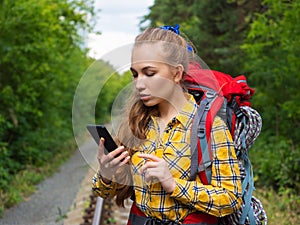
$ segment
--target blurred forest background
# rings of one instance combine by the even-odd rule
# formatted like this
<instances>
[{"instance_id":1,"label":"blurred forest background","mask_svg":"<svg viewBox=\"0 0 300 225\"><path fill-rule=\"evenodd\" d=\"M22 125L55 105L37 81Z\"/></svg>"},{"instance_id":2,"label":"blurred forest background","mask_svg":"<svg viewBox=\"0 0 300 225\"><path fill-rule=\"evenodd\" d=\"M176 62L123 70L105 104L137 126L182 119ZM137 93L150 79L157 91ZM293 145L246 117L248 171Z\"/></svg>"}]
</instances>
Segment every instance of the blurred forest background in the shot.
<instances>
[{"instance_id":1,"label":"blurred forest background","mask_svg":"<svg viewBox=\"0 0 300 225\"><path fill-rule=\"evenodd\" d=\"M299 127L300 119L300 62L300 0L208 0L204 1L188 0L156 0L148 13L141 21L141 30L146 21L152 26L181 24L181 30L194 43L199 55L211 68L236 76L242 74L246 75L250 86L256 89L256 93L252 100L254 108L261 113L263 120L263 131L249 154L254 168L256 187L255 195L259 196L266 208L270 224L295 224L299 223L300 205L300 131ZM96 11L93 7L93 0L51 0L51 4L46 0L1 0L0 6L0 215L3 210L15 204L34 191L34 185L49 175L76 150L72 128L72 106L74 94L79 81L86 69L95 61L88 57L83 34L93 31ZM131 78L128 72L108 80L101 93L101 104L97 104L96 111L100 122L108 122L110 115L110 108L117 93ZM114 71L108 63L102 62L96 72L106 78L108 72Z\"/></svg>"}]
</instances>

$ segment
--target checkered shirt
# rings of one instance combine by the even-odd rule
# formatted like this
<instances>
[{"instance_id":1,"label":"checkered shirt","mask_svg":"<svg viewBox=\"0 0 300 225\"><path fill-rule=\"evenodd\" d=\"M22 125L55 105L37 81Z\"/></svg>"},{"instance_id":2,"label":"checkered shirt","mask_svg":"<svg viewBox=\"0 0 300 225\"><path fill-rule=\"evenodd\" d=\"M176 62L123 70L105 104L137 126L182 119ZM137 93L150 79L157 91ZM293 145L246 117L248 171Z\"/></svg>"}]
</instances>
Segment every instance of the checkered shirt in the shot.
<instances>
[{"instance_id":1,"label":"checkered shirt","mask_svg":"<svg viewBox=\"0 0 300 225\"><path fill-rule=\"evenodd\" d=\"M178 115L171 120L160 136L159 128L157 118L153 117L148 126L147 140L141 145L139 150L132 155L132 173L134 184L136 206L150 217L155 217L163 221L172 221L181 222L190 212L201 211L219 217L227 215L233 212L239 208L241 204L241 194L242 190L240 174L231 136L224 122L218 117L215 118L211 132L212 147L213 155L211 185L203 185L199 177L194 181L190 181L190 167L191 159L190 138L192 122L198 106L190 95L190 98ZM175 190L171 193L166 193L157 179L153 179L149 182L145 182L145 177L139 173L139 169L144 165L145 160L137 156L141 153L152 154L164 159L167 163L171 173L175 179L176 185ZM95 175L93 185L94 189L98 195L106 197L115 195L116 190L116 183L107 185L102 182L98 175Z\"/></svg>"}]
</instances>

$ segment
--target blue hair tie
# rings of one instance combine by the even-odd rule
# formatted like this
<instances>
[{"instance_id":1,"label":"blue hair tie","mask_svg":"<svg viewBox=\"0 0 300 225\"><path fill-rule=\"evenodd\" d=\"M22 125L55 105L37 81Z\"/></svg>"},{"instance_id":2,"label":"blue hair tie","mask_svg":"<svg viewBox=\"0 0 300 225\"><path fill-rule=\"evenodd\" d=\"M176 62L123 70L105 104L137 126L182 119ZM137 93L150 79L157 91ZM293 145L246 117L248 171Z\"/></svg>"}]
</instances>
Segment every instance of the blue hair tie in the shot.
<instances>
[{"instance_id":1,"label":"blue hair tie","mask_svg":"<svg viewBox=\"0 0 300 225\"><path fill-rule=\"evenodd\" d=\"M180 27L179 23L178 25L177 23L174 27L172 26L160 26L161 29L173 31L175 33L179 35L180 33L179 29Z\"/></svg>"},{"instance_id":2,"label":"blue hair tie","mask_svg":"<svg viewBox=\"0 0 300 225\"><path fill-rule=\"evenodd\" d=\"M177 24L173 27L174 26L167 26L169 25L164 26L160 26L161 29L168 30L172 31L178 35L180 35L180 31L179 30L180 26L181 25ZM192 52L193 50L192 46L188 44L187 48L188 52Z\"/></svg>"},{"instance_id":3,"label":"blue hair tie","mask_svg":"<svg viewBox=\"0 0 300 225\"><path fill-rule=\"evenodd\" d=\"M189 44L187 44L187 48L188 52L192 52L193 50L192 46Z\"/></svg>"}]
</instances>

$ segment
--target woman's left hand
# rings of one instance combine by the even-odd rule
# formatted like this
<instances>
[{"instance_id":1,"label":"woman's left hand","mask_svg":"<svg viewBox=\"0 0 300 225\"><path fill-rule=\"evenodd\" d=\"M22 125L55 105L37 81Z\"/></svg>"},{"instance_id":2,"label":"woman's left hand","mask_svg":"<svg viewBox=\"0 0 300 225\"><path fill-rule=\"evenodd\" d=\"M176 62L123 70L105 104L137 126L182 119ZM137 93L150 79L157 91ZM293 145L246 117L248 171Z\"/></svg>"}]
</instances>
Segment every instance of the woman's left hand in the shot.
<instances>
[{"instance_id":1,"label":"woman's left hand","mask_svg":"<svg viewBox=\"0 0 300 225\"><path fill-rule=\"evenodd\" d=\"M145 173L145 177L147 182L151 180L153 178L157 178L166 192L169 193L173 192L175 188L176 184L174 179L170 171L166 162L162 159L154 155L148 154L139 154L138 157L146 159L146 163L142 166L140 172L141 174Z\"/></svg>"}]
</instances>

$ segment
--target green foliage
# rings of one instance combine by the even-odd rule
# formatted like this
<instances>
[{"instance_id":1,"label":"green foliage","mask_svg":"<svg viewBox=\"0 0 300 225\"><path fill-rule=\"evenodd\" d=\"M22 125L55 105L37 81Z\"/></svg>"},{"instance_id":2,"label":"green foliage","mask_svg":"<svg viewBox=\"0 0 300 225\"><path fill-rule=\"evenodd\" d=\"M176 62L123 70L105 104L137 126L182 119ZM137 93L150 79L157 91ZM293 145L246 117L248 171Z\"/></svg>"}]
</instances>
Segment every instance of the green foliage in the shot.
<instances>
[{"instance_id":1,"label":"green foliage","mask_svg":"<svg viewBox=\"0 0 300 225\"><path fill-rule=\"evenodd\" d=\"M241 0L201 1L185 1L181 0L167 1L160 1L156 0L149 13L140 24L150 20L150 26L172 25L177 23L181 25L181 29L195 45L199 56L207 63L210 68L219 70L234 75L244 73L247 77L249 85L256 89L256 93L253 98L252 105L262 115L263 123L262 134L251 150L251 156L258 185L272 186L276 190L282 192L287 190L297 195L300 190L299 184L300 132L299 126L300 120L300 94L299 90L300 82L299 65L300 45L300 16L299 12L300 0L291 1L273 0L265 0L245 1Z\"/></svg>"},{"instance_id":2,"label":"green foliage","mask_svg":"<svg viewBox=\"0 0 300 225\"><path fill-rule=\"evenodd\" d=\"M100 124L101 123L105 122L110 121L110 119L111 109L115 99L117 96L122 90L124 88L132 81L132 77L131 73L126 73L122 75L120 75L117 73L112 73L104 85L99 95L99 97L97 101L96 112L96 117ZM103 115L105 115L108 117L103 117Z\"/></svg>"},{"instance_id":3,"label":"green foliage","mask_svg":"<svg viewBox=\"0 0 300 225\"><path fill-rule=\"evenodd\" d=\"M79 32L89 31L93 28L87 18L93 16L92 0L87 1L75 0L71 1L63 0L55 0L50 2L46 0L37 1L33 0L17 0L13 1L5 0L0 2L0 103L0 189L1 207L11 205L20 199L17 191L13 192L11 186L15 175L27 169L29 165L36 167L44 165L63 149L70 145L72 137L72 122L71 113L73 96L77 83L89 63L86 55L86 51L83 47L83 39Z\"/></svg>"},{"instance_id":4,"label":"green foliage","mask_svg":"<svg viewBox=\"0 0 300 225\"><path fill-rule=\"evenodd\" d=\"M260 136L255 144L250 151L250 157L252 161L254 172L255 177L257 177L256 184L261 186L264 185L269 187L273 187L280 191L289 190L294 190L294 194L297 194L300 190L300 172L299 174L300 166L300 151L299 146L293 146L291 140L284 137L276 137L265 133Z\"/></svg>"},{"instance_id":5,"label":"green foliage","mask_svg":"<svg viewBox=\"0 0 300 225\"><path fill-rule=\"evenodd\" d=\"M173 1L155 1L155 4L150 8L151 12L145 16L141 24L149 19L151 26L172 25L177 23L181 25L181 30L193 43L197 49L197 53L207 64L210 68L220 70L227 73L235 75L243 73L243 57L244 53L240 48L246 35L247 30L249 30L249 24L253 19L253 13L261 11L260 4L261 0L250 1L228 0L213 1L215 0L202 1L188 0L190 1L178 0Z\"/></svg>"},{"instance_id":6,"label":"green foliage","mask_svg":"<svg viewBox=\"0 0 300 225\"><path fill-rule=\"evenodd\" d=\"M290 189L287 189L284 191L279 192L269 187L264 188L260 188L253 192L256 198L257 197L262 203L266 212L268 219L268 224L278 224L278 220L281 223L279 224L290 225L298 224L300 220L300 199L299 195L290 192Z\"/></svg>"},{"instance_id":7,"label":"green foliage","mask_svg":"<svg viewBox=\"0 0 300 225\"><path fill-rule=\"evenodd\" d=\"M298 61L300 53L300 38L300 28L298 25L300 21L300 16L298 11L300 3L299 0L289 2L285 2L278 0L269 0L264 2L269 9L266 13L258 15L251 27L251 31L249 32L247 42L243 47L247 52L247 61L252 63L245 64L247 69L251 72L250 80L254 83L259 94L254 100L256 106L262 114L265 122L264 129L269 131L271 135L282 136L286 137L292 141L293 145L299 145L300 137L299 123L300 119L300 105L299 101L300 95L299 91L300 79L299 71L300 67Z\"/></svg>"},{"instance_id":8,"label":"green foliage","mask_svg":"<svg viewBox=\"0 0 300 225\"><path fill-rule=\"evenodd\" d=\"M263 2L268 10L262 14L258 14L256 19L251 25L246 42L242 47L246 52L246 62L252 63L245 63L246 70L250 71L249 82L253 83L257 92L253 100L253 104L263 117L263 127L262 134L255 145L251 156L253 160L254 170L258 178L257 183L261 185L271 186L281 193L288 192L293 195L298 195L300 191L300 169L299 165L300 151L300 135L299 126L300 116L299 91L300 77L299 73L300 65L298 62L300 52L299 45L300 28L298 25L300 21L299 8L300 4L299 0L293 1L267 0Z\"/></svg>"},{"instance_id":9,"label":"green foliage","mask_svg":"<svg viewBox=\"0 0 300 225\"><path fill-rule=\"evenodd\" d=\"M85 142L86 140L82 133L87 132L86 127L87 123L92 123L103 124L111 122L111 109L115 99L119 93L131 80L131 76L125 74L121 75L115 71L113 67L107 63L101 60L97 60L92 63L86 71L79 83L74 96L72 120L73 120L73 131L77 142Z\"/></svg>"},{"instance_id":10,"label":"green foliage","mask_svg":"<svg viewBox=\"0 0 300 225\"><path fill-rule=\"evenodd\" d=\"M254 148L258 149L253 156L254 167L259 178L258 183L274 187L281 192L288 190L297 195L300 191L299 180L300 182L300 169L299 165L300 151L300 137L299 124L300 118L299 89L300 79L299 72L300 66L298 62L300 41L299 42L300 28L298 25L300 21L299 10L300 2L299 0L287 2L276 0L268 0L263 2L268 9L264 14L257 15L257 19L253 22L246 42L243 46L247 53L247 61L252 63L245 64L246 69L252 72L249 79L256 87L257 93L253 101L255 106L261 114L264 122L263 130L263 134Z\"/></svg>"}]
</instances>

